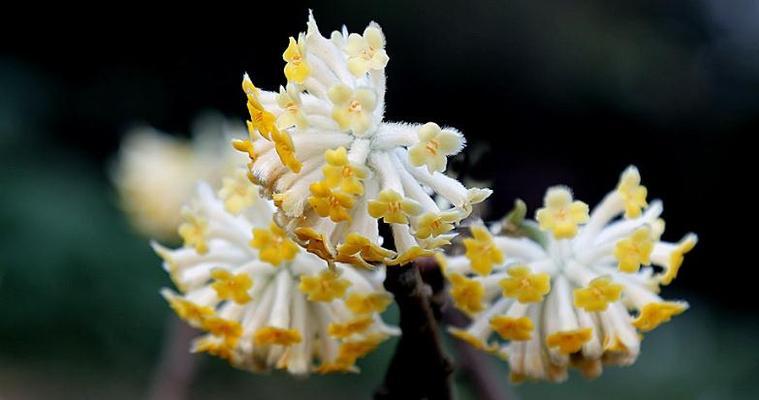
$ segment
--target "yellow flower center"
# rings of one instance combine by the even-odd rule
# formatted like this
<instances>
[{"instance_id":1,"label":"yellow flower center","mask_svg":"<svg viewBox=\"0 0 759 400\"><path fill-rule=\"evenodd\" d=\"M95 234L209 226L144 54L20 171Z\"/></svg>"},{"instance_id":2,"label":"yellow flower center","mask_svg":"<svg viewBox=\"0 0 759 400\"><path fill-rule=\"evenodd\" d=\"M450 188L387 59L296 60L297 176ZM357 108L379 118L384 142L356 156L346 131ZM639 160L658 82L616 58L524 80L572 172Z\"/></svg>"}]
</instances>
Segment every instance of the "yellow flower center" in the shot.
<instances>
[{"instance_id":1,"label":"yellow flower center","mask_svg":"<svg viewBox=\"0 0 759 400\"><path fill-rule=\"evenodd\" d=\"M360 102L357 100L355 99L351 101L349 106L348 109L351 112L361 112L362 110L362 106Z\"/></svg>"}]
</instances>

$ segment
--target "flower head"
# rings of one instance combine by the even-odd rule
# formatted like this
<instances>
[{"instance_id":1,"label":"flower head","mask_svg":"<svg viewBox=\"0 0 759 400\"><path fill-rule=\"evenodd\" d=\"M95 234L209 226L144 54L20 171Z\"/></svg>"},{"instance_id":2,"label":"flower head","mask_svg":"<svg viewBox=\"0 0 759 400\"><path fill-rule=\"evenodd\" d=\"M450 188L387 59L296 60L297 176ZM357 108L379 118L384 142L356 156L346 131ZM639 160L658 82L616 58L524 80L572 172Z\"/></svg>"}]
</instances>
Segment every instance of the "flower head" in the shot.
<instances>
[{"instance_id":1,"label":"flower head","mask_svg":"<svg viewBox=\"0 0 759 400\"><path fill-rule=\"evenodd\" d=\"M388 61L383 33L377 24L371 23L362 33L334 32L329 39L321 35L313 16L309 16L307 31L292 39L285 54L287 89L278 94L257 89L246 74L243 83L250 113L249 138L238 142L236 147L250 156L250 174L253 181L262 186L264 195L272 198L279 209L276 220L303 247L329 262L341 261L365 267L381 261L389 265L411 262L417 257L431 254L434 249L450 242L453 226L470 213L474 204L482 201L490 195L490 189L468 189L456 180L443 174L447 157L457 153L464 147L464 138L457 130L432 124L391 123L383 120L385 91L385 67ZM379 231L380 221L390 225L397 253L383 247ZM453 207L442 210L432 197L436 194L447 200Z\"/></svg>"},{"instance_id":2,"label":"flower head","mask_svg":"<svg viewBox=\"0 0 759 400\"><path fill-rule=\"evenodd\" d=\"M637 196L632 201L618 189L608 194L588 217L585 204L573 201L567 188L551 188L546 196L545 207L537 212L543 237L491 236L484 227L473 228L474 240L489 244L501 254L501 260L491 259L487 268L482 267L483 256L462 255L445 257L441 261L450 283L450 293L455 305L473 319L467 329L453 329L453 334L479 348L498 353L509 361L513 379L542 379L559 382L567 378L567 367L574 366L590 377L600 375L603 364L628 365L635 361L640 350L641 332L647 332L686 310L687 302L663 300L658 294L661 285L669 284L682 264L684 254L696 244L696 235L690 234L678 244L660 241L664 223L659 218L663 208L660 202L644 203ZM641 179L632 166L622 175L620 187L628 185L631 171L635 171L637 186ZM636 215L629 210L642 205L646 207Z\"/></svg>"},{"instance_id":3,"label":"flower head","mask_svg":"<svg viewBox=\"0 0 759 400\"><path fill-rule=\"evenodd\" d=\"M193 341L193 352L204 352L224 358L235 366L253 371L260 371L278 367L296 375L314 372L356 371L355 361L370 351L390 335L397 333L395 328L386 326L378 315L390 304L391 296L382 287L383 271L361 271L338 263L328 270L324 261L312 254L300 250L272 220L274 206L259 197L235 212L230 211L222 198L215 195L207 184L201 184L192 206L186 209L186 217L194 221L203 221L203 227L194 237L199 238L173 251L154 243L154 248L164 261L164 265L181 293L166 289L161 292L180 318L207 333Z\"/></svg>"}]
</instances>

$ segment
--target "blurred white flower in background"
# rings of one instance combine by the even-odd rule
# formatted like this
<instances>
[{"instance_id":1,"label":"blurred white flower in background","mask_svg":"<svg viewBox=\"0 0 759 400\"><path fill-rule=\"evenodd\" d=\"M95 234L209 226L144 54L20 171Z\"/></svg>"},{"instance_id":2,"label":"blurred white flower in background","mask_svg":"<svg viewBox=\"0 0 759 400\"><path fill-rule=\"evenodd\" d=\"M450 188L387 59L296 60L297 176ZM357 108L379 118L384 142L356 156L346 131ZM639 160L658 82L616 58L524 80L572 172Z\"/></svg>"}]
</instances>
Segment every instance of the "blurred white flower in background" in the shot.
<instances>
[{"instance_id":1,"label":"blurred white flower in background","mask_svg":"<svg viewBox=\"0 0 759 400\"><path fill-rule=\"evenodd\" d=\"M238 167L244 165L246 159L230 147L232 137L238 137L244 130L242 124L230 122L215 114L208 114L197 119L193 125L191 140L166 134L150 127L141 127L130 130L124 137L118 156L113 165L111 176L118 193L120 205L137 231L146 236L169 240L176 237L181 218L181 209L192 194L197 182L203 180L218 188L222 183L222 177L231 173Z\"/></svg>"}]
</instances>

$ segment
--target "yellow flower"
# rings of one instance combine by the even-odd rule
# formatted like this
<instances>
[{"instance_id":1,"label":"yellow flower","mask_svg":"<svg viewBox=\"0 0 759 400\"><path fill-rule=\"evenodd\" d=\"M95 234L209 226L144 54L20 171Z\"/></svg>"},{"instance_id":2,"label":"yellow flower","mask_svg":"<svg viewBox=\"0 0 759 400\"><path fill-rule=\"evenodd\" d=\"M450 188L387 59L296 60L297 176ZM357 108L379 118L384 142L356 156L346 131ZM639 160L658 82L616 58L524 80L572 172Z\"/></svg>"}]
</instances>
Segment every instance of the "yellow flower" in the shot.
<instances>
[{"instance_id":1,"label":"yellow flower","mask_svg":"<svg viewBox=\"0 0 759 400\"><path fill-rule=\"evenodd\" d=\"M349 294L345 302L348 309L357 314L382 313L392 302L392 298L388 293L380 292L369 293L365 294L355 292Z\"/></svg>"},{"instance_id":2,"label":"yellow flower","mask_svg":"<svg viewBox=\"0 0 759 400\"><path fill-rule=\"evenodd\" d=\"M257 200L257 187L250 183L244 170L237 169L232 177L224 177L222 183L222 187L219 192L219 197L224 200L225 209L232 214L239 214L241 210L250 206Z\"/></svg>"},{"instance_id":3,"label":"yellow flower","mask_svg":"<svg viewBox=\"0 0 759 400\"><path fill-rule=\"evenodd\" d=\"M592 339L593 328L582 328L573 330L556 332L550 335L546 338L546 343L549 348L558 347L560 352L567 355L574 353L580 350L585 343Z\"/></svg>"},{"instance_id":4,"label":"yellow flower","mask_svg":"<svg viewBox=\"0 0 759 400\"><path fill-rule=\"evenodd\" d=\"M384 38L382 32L377 28L373 26L369 26L364 31L363 36L355 33L350 34L347 39L345 50L348 55L348 68L352 74L359 76L364 74L370 70L381 70L387 65L389 58L384 48L385 44Z\"/></svg>"},{"instance_id":5,"label":"yellow flower","mask_svg":"<svg viewBox=\"0 0 759 400\"><path fill-rule=\"evenodd\" d=\"M285 131L281 131L275 128L272 132L271 137L275 145L275 150L283 164L295 173L299 173L302 166L299 160L296 159L294 146L292 139Z\"/></svg>"},{"instance_id":6,"label":"yellow flower","mask_svg":"<svg viewBox=\"0 0 759 400\"><path fill-rule=\"evenodd\" d=\"M361 316L343 323L331 323L328 327L328 334L334 338L343 339L348 337L354 334L366 331L374 322L373 316Z\"/></svg>"},{"instance_id":7,"label":"yellow flower","mask_svg":"<svg viewBox=\"0 0 759 400\"><path fill-rule=\"evenodd\" d=\"M182 213L185 220L178 228L178 232L185 245L195 248L198 254L204 254L209 250L206 242L207 222L205 219L197 215L188 209L184 209Z\"/></svg>"},{"instance_id":8,"label":"yellow flower","mask_svg":"<svg viewBox=\"0 0 759 400\"><path fill-rule=\"evenodd\" d=\"M266 139L270 139L271 134L276 128L276 117L270 112L265 110L258 97L260 91L254 85L247 74L245 74L243 80L242 86L247 98L247 107L251 118L248 122L248 130L253 138L256 130Z\"/></svg>"},{"instance_id":9,"label":"yellow flower","mask_svg":"<svg viewBox=\"0 0 759 400\"><path fill-rule=\"evenodd\" d=\"M366 88L358 88L354 90L343 84L337 84L329 89L328 94L329 99L334 105L332 113L332 117L339 125L341 129L350 129L357 136L362 136L370 129L373 123L373 113L377 104L377 95L372 89Z\"/></svg>"},{"instance_id":10,"label":"yellow flower","mask_svg":"<svg viewBox=\"0 0 759 400\"><path fill-rule=\"evenodd\" d=\"M429 212L421 215L415 222L415 236L419 239L424 239L431 236L436 237L451 231L454 227L454 223L457 223L460 219L459 213L448 211L450 212Z\"/></svg>"},{"instance_id":11,"label":"yellow flower","mask_svg":"<svg viewBox=\"0 0 759 400\"><path fill-rule=\"evenodd\" d=\"M277 118L277 127L280 129L285 129L294 126L303 129L308 125L307 121L301 110L301 102L299 94L297 91L292 85L288 85L286 89L282 87L276 97L277 104L282 109L282 113Z\"/></svg>"},{"instance_id":12,"label":"yellow flower","mask_svg":"<svg viewBox=\"0 0 759 400\"><path fill-rule=\"evenodd\" d=\"M276 125L276 117L270 112L266 110L259 100L259 90L255 87L246 73L243 80L243 90L246 94L248 100L247 105L251 118L248 122L248 128L251 140L256 137L256 131L264 138L271 141L275 144L275 150L283 164L296 173L300 172L301 164L295 156L295 149L290 135L285 131L278 129ZM252 143L246 143L243 141L237 141L234 145L239 150L248 152L252 160L254 157L252 150Z\"/></svg>"},{"instance_id":13,"label":"yellow flower","mask_svg":"<svg viewBox=\"0 0 759 400\"><path fill-rule=\"evenodd\" d=\"M505 340L518 341L530 340L534 327L532 321L527 317L522 317L516 318L503 315L499 315L490 319L490 327L496 332Z\"/></svg>"},{"instance_id":14,"label":"yellow flower","mask_svg":"<svg viewBox=\"0 0 759 400\"><path fill-rule=\"evenodd\" d=\"M536 214L536 218L542 230L551 230L557 239L565 239L574 237L578 229L578 225L587 222L589 218L589 210L588 205L580 201L573 201L570 191L564 187L553 187L548 190L544 199L544 208L539 209Z\"/></svg>"},{"instance_id":15,"label":"yellow flower","mask_svg":"<svg viewBox=\"0 0 759 400\"><path fill-rule=\"evenodd\" d=\"M297 42L293 37L290 37L288 47L284 52L282 57L287 63L284 69L284 73L288 81L301 84L306 80L310 72L309 66L304 58L303 43L303 39L301 36Z\"/></svg>"},{"instance_id":16,"label":"yellow flower","mask_svg":"<svg viewBox=\"0 0 759 400\"><path fill-rule=\"evenodd\" d=\"M484 286L476 280L467 278L460 274L450 274L448 278L451 284L450 294L457 308L469 314L476 314L484 309L483 299L485 292Z\"/></svg>"},{"instance_id":17,"label":"yellow flower","mask_svg":"<svg viewBox=\"0 0 759 400\"><path fill-rule=\"evenodd\" d=\"M473 237L462 240L466 249L466 257L470 260L472 270L481 275L488 275L492 270L493 266L501 264L504 260L504 256L500 249L496 246L490 234L485 227L479 226L472 226L470 229Z\"/></svg>"},{"instance_id":18,"label":"yellow flower","mask_svg":"<svg viewBox=\"0 0 759 400\"><path fill-rule=\"evenodd\" d=\"M417 166L425 165L430 173L445 171L447 161L446 157L459 151L463 145L461 136L453 131L447 130L441 130L440 126L431 122L422 126L418 132L419 142L409 148L409 159L412 165Z\"/></svg>"},{"instance_id":19,"label":"yellow flower","mask_svg":"<svg viewBox=\"0 0 759 400\"><path fill-rule=\"evenodd\" d=\"M204 321L203 328L216 336L225 338L226 341L235 342L242 334L242 326L236 321L232 321L221 318L221 317L214 316L205 319Z\"/></svg>"},{"instance_id":20,"label":"yellow flower","mask_svg":"<svg viewBox=\"0 0 759 400\"><path fill-rule=\"evenodd\" d=\"M618 268L621 272L632 273L639 271L641 265L648 265L650 262L650 256L654 246L651 229L645 226L634 231L630 237L619 240L615 245L614 254L615 258L619 261Z\"/></svg>"},{"instance_id":21,"label":"yellow flower","mask_svg":"<svg viewBox=\"0 0 759 400\"><path fill-rule=\"evenodd\" d=\"M358 261L354 258L370 262L383 262L386 258L394 256L394 252L383 248L375 243L371 242L368 238L354 232L347 235L344 243L337 246L337 260L343 262L354 263L350 261Z\"/></svg>"},{"instance_id":22,"label":"yellow flower","mask_svg":"<svg viewBox=\"0 0 759 400\"><path fill-rule=\"evenodd\" d=\"M289 261L293 259L298 252L298 247L287 236L285 231L272 222L269 229L261 228L253 228L253 238L250 243L251 247L259 250L259 258L263 261L270 263L274 266L278 266L284 261Z\"/></svg>"},{"instance_id":23,"label":"yellow flower","mask_svg":"<svg viewBox=\"0 0 759 400\"><path fill-rule=\"evenodd\" d=\"M310 191L312 195L308 197L308 202L320 217L329 217L333 222L350 221L351 218L348 212L354 205L354 198L351 194L331 190L328 186L321 182L316 182L310 185Z\"/></svg>"},{"instance_id":24,"label":"yellow flower","mask_svg":"<svg viewBox=\"0 0 759 400\"><path fill-rule=\"evenodd\" d=\"M310 227L298 227L294 232L301 245L309 252L316 255L325 260L331 260L333 257L332 250L323 234Z\"/></svg>"},{"instance_id":25,"label":"yellow flower","mask_svg":"<svg viewBox=\"0 0 759 400\"><path fill-rule=\"evenodd\" d=\"M340 276L337 272L327 269L317 275L313 276L302 275L300 280L299 289L308 296L308 301L317 301L328 302L344 296L347 289L351 284L347 279L340 278Z\"/></svg>"},{"instance_id":26,"label":"yellow flower","mask_svg":"<svg viewBox=\"0 0 759 400\"><path fill-rule=\"evenodd\" d=\"M245 273L235 274L221 268L214 268L211 272L211 278L216 281L211 285L216 292L218 297L223 300L232 300L239 304L244 304L250 301L251 297L248 293L252 286L253 282L249 275Z\"/></svg>"},{"instance_id":27,"label":"yellow flower","mask_svg":"<svg viewBox=\"0 0 759 400\"><path fill-rule=\"evenodd\" d=\"M674 316L681 314L688 308L688 304L685 302L678 302L662 301L664 302L649 303L642 307L637 318L633 321L633 325L641 331L645 332L653 330L661 324L668 321Z\"/></svg>"},{"instance_id":28,"label":"yellow flower","mask_svg":"<svg viewBox=\"0 0 759 400\"><path fill-rule=\"evenodd\" d=\"M378 199L368 201L368 213L374 218L383 218L386 223L404 224L408 224L408 216L417 216L421 211L421 206L413 200L405 199L398 193L391 189L385 189L379 193Z\"/></svg>"},{"instance_id":29,"label":"yellow flower","mask_svg":"<svg viewBox=\"0 0 759 400\"><path fill-rule=\"evenodd\" d=\"M192 327L201 327L206 319L214 314L215 310L211 307L198 305L177 295L169 289L163 289L160 294L168 301L170 306L182 320L187 321Z\"/></svg>"},{"instance_id":30,"label":"yellow flower","mask_svg":"<svg viewBox=\"0 0 759 400\"><path fill-rule=\"evenodd\" d=\"M509 278L505 278L498 283L502 287L504 296L515 298L521 303L538 302L542 301L543 297L550 291L550 275L546 273L531 273L529 267L520 265L509 268L508 272Z\"/></svg>"},{"instance_id":31,"label":"yellow flower","mask_svg":"<svg viewBox=\"0 0 759 400\"><path fill-rule=\"evenodd\" d=\"M363 186L361 181L367 177L367 171L362 167L353 165L349 162L346 149L342 146L334 150L325 150L325 156L326 164L322 169L324 176L324 183L332 189L338 189L343 192L355 195L363 195Z\"/></svg>"},{"instance_id":32,"label":"yellow flower","mask_svg":"<svg viewBox=\"0 0 759 400\"><path fill-rule=\"evenodd\" d=\"M635 218L641 215L641 210L647 206L647 187L640 185L641 178L637 168L633 166L629 166L623 173L618 184L617 191L622 198L625 204L625 218Z\"/></svg>"},{"instance_id":33,"label":"yellow flower","mask_svg":"<svg viewBox=\"0 0 759 400\"><path fill-rule=\"evenodd\" d=\"M270 345L290 346L297 343L300 343L302 339L300 332L294 329L278 328L269 326L257 330L254 335L254 340L257 346Z\"/></svg>"},{"instance_id":34,"label":"yellow flower","mask_svg":"<svg viewBox=\"0 0 759 400\"><path fill-rule=\"evenodd\" d=\"M598 312L607 310L609 304L619 300L623 289L623 285L616 284L608 277L603 276L593 279L586 288L578 288L574 290L574 305L584 309L589 312Z\"/></svg>"},{"instance_id":35,"label":"yellow flower","mask_svg":"<svg viewBox=\"0 0 759 400\"><path fill-rule=\"evenodd\" d=\"M663 285L668 285L675 279L684 260L684 255L693 249L697 242L697 236L694 234L689 234L677 244L676 248L671 253L663 275L661 276L660 280Z\"/></svg>"}]
</instances>

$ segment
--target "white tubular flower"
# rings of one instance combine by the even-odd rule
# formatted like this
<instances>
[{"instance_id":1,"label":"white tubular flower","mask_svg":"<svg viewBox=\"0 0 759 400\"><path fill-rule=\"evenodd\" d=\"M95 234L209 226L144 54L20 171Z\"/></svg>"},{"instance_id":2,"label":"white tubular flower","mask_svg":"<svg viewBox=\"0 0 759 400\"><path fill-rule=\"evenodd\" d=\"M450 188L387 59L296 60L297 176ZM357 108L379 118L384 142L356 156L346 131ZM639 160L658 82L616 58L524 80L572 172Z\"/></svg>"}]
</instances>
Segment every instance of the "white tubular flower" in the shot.
<instances>
[{"instance_id":1,"label":"white tubular flower","mask_svg":"<svg viewBox=\"0 0 759 400\"><path fill-rule=\"evenodd\" d=\"M438 258L451 285L450 294L456 306L470 316L473 321L466 329L451 329L454 335L481 349L498 354L510 363L512 378L517 381L531 379L558 382L566 379L568 366L578 367L587 378L601 375L603 365L629 365L635 361L640 350L642 333L652 330L688 308L688 302L663 300L659 295L660 285L669 284L676 275L685 254L695 246L698 237L691 232L679 244L659 241L665 227L661 219L662 205L658 200L647 205L637 169L629 167L622 175L617 189L606 196L589 216L586 204L573 200L568 188L556 187L548 189L544 206L536 214L544 235L540 242L526 238L494 236L484 227L472 226L472 238L463 240L467 252L463 255Z\"/></svg>"},{"instance_id":2,"label":"white tubular flower","mask_svg":"<svg viewBox=\"0 0 759 400\"><path fill-rule=\"evenodd\" d=\"M373 263L404 264L419 256L430 255L435 248L450 243L452 226L470 214L472 206L490 196L490 189L467 189L458 181L444 174L448 157L461 151L465 143L464 137L454 128L442 128L435 123L419 124L383 122L386 56L384 35L377 24L371 22L362 35L346 32L334 32L329 39L323 37L311 14L306 32L291 40L284 57L288 64L286 69L287 89L278 94L257 89L246 74L243 81L250 116L248 139L237 141L235 147L251 156L250 177L280 209L276 221L305 248L329 262L338 261L369 268ZM379 233L379 220L391 225L396 252L384 248ZM436 193L453 206L442 210L432 198Z\"/></svg>"},{"instance_id":3,"label":"white tubular flower","mask_svg":"<svg viewBox=\"0 0 759 400\"><path fill-rule=\"evenodd\" d=\"M272 220L274 207L267 201L256 196L235 213L230 212L225 200L215 195L207 184L200 184L191 207L185 208L186 222L180 227L186 245L173 251L153 242L154 249L164 260L164 265L181 294L165 288L161 293L179 316L193 326L207 332L193 342L192 351L209 353L227 360L234 366L256 372L277 368L296 374L357 371L355 362L376 347L390 335L398 334L397 329L385 325L379 315L392 301L391 295L382 288L383 272L360 271L340 263L328 270L323 260L298 248Z\"/></svg>"},{"instance_id":4,"label":"white tubular flower","mask_svg":"<svg viewBox=\"0 0 759 400\"><path fill-rule=\"evenodd\" d=\"M245 164L245 157L229 148L231 138L244 130L233 125L227 128L217 118L208 118L197 124L192 141L171 136L150 128L135 129L126 134L112 176L113 183L118 192L121 205L136 229L146 236L168 240L175 237L181 218L180 208L191 196L197 180L205 180L216 187L220 185L223 176Z\"/></svg>"}]
</instances>

